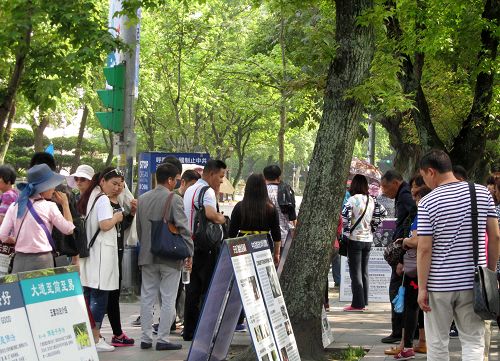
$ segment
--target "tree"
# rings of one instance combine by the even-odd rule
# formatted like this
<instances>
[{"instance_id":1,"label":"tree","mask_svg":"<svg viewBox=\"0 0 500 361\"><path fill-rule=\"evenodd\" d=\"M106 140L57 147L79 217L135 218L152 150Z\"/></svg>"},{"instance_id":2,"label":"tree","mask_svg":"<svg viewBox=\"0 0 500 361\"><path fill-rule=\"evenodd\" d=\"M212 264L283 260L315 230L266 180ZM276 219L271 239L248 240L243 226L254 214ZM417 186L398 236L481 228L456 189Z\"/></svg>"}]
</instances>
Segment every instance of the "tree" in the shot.
<instances>
[{"instance_id":1,"label":"tree","mask_svg":"<svg viewBox=\"0 0 500 361\"><path fill-rule=\"evenodd\" d=\"M299 215L297 231L281 277L283 292L291 318L302 359L320 360L324 358L321 334L321 312L322 298L329 267L329 257L324 256L330 252L338 218L331 216L340 213L341 200L345 192L343 180L347 180L348 170L360 121L363 117L363 105L360 101L345 95L348 91L359 85L367 78L375 48L374 26L358 24L358 17L373 8L373 2L369 0L356 1L336 1L336 42L338 46L335 57L330 65L324 101L323 116L319 127L303 201Z\"/></svg>"}]
</instances>

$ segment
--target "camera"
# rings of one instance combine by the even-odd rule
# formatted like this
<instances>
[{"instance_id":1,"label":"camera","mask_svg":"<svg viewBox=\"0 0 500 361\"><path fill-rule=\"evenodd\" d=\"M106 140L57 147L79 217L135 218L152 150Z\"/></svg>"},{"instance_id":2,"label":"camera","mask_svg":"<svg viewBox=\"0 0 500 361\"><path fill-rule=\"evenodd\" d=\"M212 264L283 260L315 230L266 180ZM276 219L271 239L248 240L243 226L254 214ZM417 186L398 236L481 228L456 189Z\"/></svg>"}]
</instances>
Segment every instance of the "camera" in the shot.
<instances>
[{"instance_id":1,"label":"camera","mask_svg":"<svg viewBox=\"0 0 500 361\"><path fill-rule=\"evenodd\" d=\"M122 212L122 213L124 212L124 208L122 207L118 208L114 208L113 210L113 213Z\"/></svg>"}]
</instances>

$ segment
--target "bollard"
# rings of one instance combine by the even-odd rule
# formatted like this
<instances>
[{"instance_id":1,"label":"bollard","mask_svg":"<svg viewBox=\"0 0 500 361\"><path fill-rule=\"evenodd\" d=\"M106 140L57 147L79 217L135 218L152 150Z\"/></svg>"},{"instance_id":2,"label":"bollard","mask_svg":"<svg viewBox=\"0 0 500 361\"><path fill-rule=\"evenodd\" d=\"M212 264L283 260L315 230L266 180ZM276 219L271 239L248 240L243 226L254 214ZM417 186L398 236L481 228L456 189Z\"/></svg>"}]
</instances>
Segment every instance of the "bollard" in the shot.
<instances>
[{"instance_id":1,"label":"bollard","mask_svg":"<svg viewBox=\"0 0 500 361\"><path fill-rule=\"evenodd\" d=\"M122 271L121 294L120 294L122 302L134 302L138 301L138 297L140 294L140 277L138 263L138 246L125 246L122 263Z\"/></svg>"}]
</instances>

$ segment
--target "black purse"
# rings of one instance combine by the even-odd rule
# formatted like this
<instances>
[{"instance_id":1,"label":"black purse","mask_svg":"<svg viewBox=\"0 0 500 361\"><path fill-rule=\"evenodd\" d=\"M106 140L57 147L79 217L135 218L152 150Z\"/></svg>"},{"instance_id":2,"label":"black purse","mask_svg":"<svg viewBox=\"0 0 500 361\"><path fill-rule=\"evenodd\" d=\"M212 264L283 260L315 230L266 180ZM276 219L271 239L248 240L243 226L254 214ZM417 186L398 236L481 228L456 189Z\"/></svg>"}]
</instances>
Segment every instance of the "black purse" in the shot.
<instances>
[{"instance_id":1,"label":"black purse","mask_svg":"<svg viewBox=\"0 0 500 361\"><path fill-rule=\"evenodd\" d=\"M342 235L340 240L339 243L339 255L347 257L348 255L348 245L350 240L347 236L343 235ZM369 203L369 195L367 195L367 201L366 206L363 212L354 225L350 228L349 233L351 234L360 223L364 217L366 213Z\"/></svg>"},{"instance_id":2,"label":"black purse","mask_svg":"<svg viewBox=\"0 0 500 361\"><path fill-rule=\"evenodd\" d=\"M169 222L172 199L175 193L171 192L168 197L165 206L162 219L157 221L151 221L151 247L150 251L156 256L172 260L182 260L191 256L190 252L186 243L181 235L177 231L176 226Z\"/></svg>"},{"instance_id":3,"label":"black purse","mask_svg":"<svg viewBox=\"0 0 500 361\"><path fill-rule=\"evenodd\" d=\"M474 312L484 320L496 320L500 313L500 303L498 287L497 274L486 266L478 266L478 250L479 246L478 237L478 215L476 193L475 186L473 183L469 183L469 187L471 200L471 211L472 223L473 245L474 271L474 282L473 287L474 297L473 302Z\"/></svg>"}]
</instances>

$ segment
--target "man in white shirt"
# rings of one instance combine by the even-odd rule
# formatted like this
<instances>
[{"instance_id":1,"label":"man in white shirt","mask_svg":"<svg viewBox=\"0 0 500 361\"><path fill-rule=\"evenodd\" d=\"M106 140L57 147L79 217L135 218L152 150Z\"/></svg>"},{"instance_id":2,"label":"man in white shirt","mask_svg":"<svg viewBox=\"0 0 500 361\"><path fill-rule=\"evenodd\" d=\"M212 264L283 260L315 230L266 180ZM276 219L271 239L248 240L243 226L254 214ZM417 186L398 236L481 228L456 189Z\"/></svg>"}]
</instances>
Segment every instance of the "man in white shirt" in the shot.
<instances>
[{"instance_id":1,"label":"man in white shirt","mask_svg":"<svg viewBox=\"0 0 500 361\"><path fill-rule=\"evenodd\" d=\"M469 184L458 180L453 174L451 161L446 152L435 150L425 154L420 163L420 172L427 186L434 190L422 199L418 206L418 238L417 259L418 281L418 304L425 313L425 326L428 350L427 357L428 361L449 360L448 344L449 340L449 328L454 318L458 329L462 347L462 360L483 361L485 322L473 311L473 293L474 271L471 202ZM499 247L500 236L494 204L491 195L486 188L480 185L474 185L476 190L478 238L478 265L495 270ZM485 240L486 232L489 238L487 246Z\"/></svg>"},{"instance_id":2,"label":"man in white shirt","mask_svg":"<svg viewBox=\"0 0 500 361\"><path fill-rule=\"evenodd\" d=\"M205 251L200 249L195 240L195 250L193 260L193 265L190 282L186 288L186 297L184 315L184 324L183 339L187 341L192 340L199 317L200 311L204 296L208 290L211 278L215 268L218 254L218 250ZM203 204L205 211L206 218L210 221L217 224L225 224L225 218L223 214L218 212L217 199L217 194L225 176L226 164L219 160L209 160L204 168L202 177L193 185L187 189L184 195L184 209L189 223L191 234L193 234L196 210L200 205L198 200L200 193L205 187L209 187L206 191L203 197Z\"/></svg>"}]
</instances>

